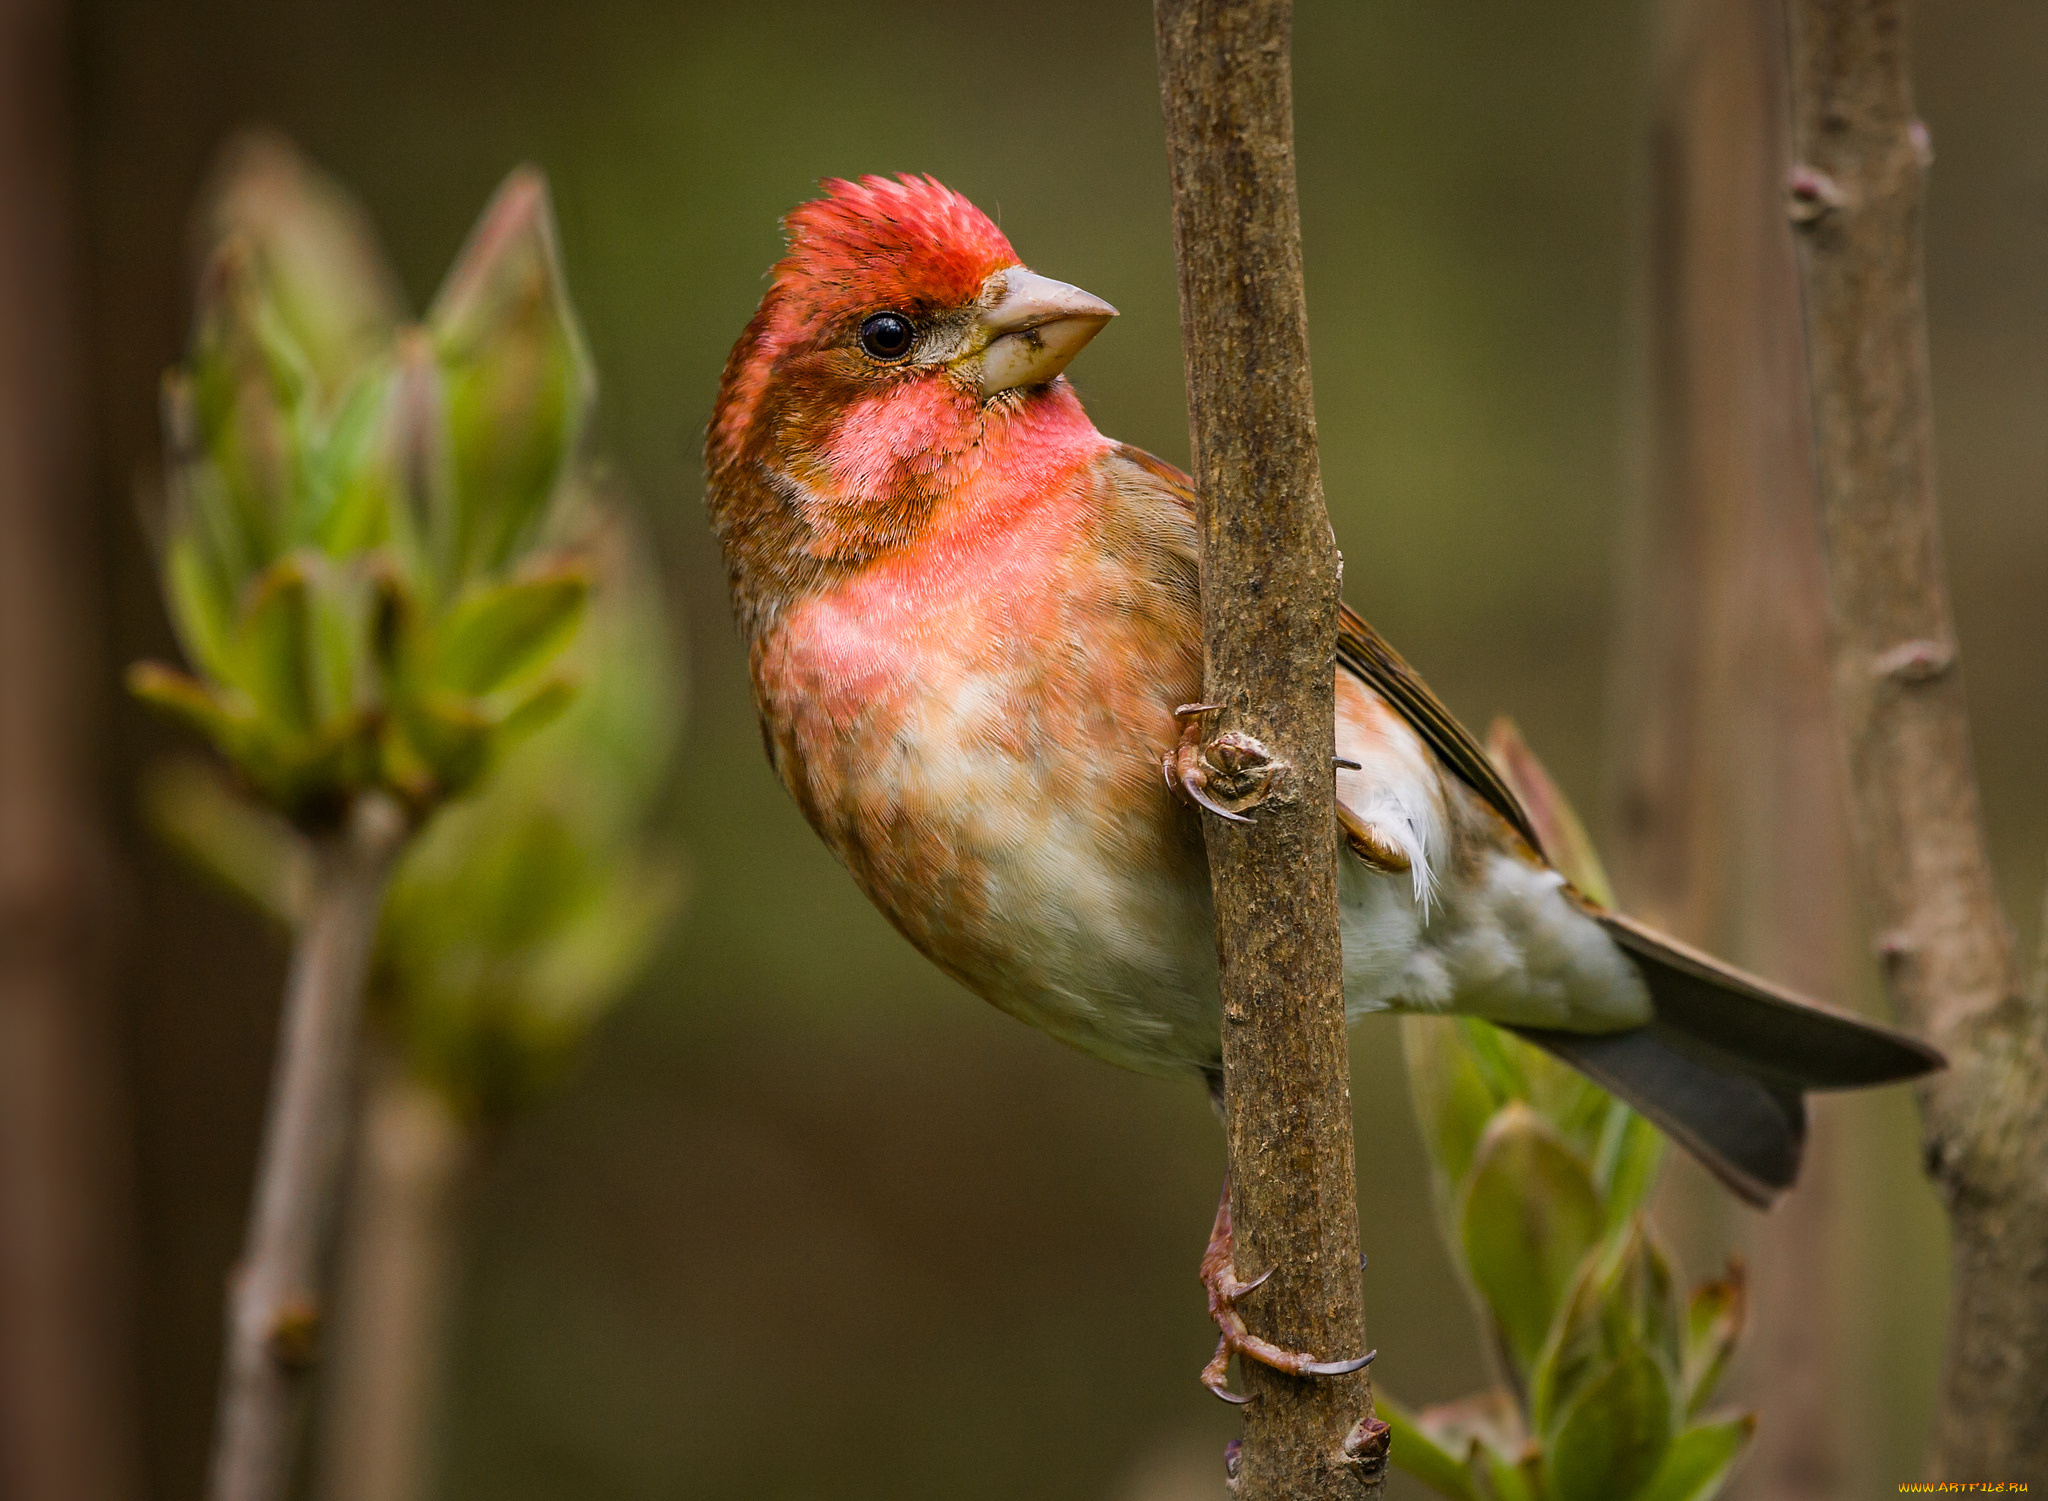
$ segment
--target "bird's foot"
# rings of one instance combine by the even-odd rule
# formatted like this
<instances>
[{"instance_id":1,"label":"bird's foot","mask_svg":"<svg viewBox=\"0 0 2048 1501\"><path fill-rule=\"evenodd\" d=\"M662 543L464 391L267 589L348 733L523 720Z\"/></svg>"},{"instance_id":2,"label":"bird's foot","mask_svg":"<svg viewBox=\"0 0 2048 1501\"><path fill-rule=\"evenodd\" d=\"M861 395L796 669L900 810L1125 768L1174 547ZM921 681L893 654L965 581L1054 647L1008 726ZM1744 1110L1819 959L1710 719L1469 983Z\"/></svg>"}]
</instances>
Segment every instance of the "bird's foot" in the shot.
<instances>
[{"instance_id":1,"label":"bird's foot","mask_svg":"<svg viewBox=\"0 0 2048 1501\"><path fill-rule=\"evenodd\" d=\"M1211 1316L1220 1329L1217 1350L1200 1375L1201 1383L1222 1400L1240 1406L1255 1398L1233 1392L1228 1385L1227 1369L1232 1354L1299 1377L1338 1376L1362 1369L1375 1358L1376 1350L1351 1360L1322 1361L1306 1353L1287 1350L1250 1332L1235 1305L1260 1286L1272 1275L1272 1268L1248 1281L1238 1280L1233 1267L1233 1231L1228 1184L1226 1180L1209 1244L1201 1261L1200 1276L1208 1295Z\"/></svg>"},{"instance_id":2,"label":"bird's foot","mask_svg":"<svg viewBox=\"0 0 2048 1501\"><path fill-rule=\"evenodd\" d=\"M1174 713L1184 726L1178 746L1164 755L1161 768L1168 788L1181 798L1230 822L1247 823L1254 821L1237 809L1255 805L1264 797L1280 767L1265 746L1255 738L1234 730L1212 735L1213 716L1224 707L1217 703L1182 704Z\"/></svg>"}]
</instances>

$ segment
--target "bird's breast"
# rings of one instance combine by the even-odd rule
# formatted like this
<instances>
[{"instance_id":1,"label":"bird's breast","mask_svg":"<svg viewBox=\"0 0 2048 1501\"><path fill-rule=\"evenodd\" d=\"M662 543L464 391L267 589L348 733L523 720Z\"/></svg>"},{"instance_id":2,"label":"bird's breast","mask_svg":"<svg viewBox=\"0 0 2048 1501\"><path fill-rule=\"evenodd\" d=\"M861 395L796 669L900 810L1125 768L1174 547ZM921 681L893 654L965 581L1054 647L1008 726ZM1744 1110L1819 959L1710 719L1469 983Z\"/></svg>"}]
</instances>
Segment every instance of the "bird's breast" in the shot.
<instances>
[{"instance_id":1,"label":"bird's breast","mask_svg":"<svg viewBox=\"0 0 2048 1501\"><path fill-rule=\"evenodd\" d=\"M1165 618L1171 607L1080 527L1047 527L993 539L953 567L883 570L795 605L755 649L755 683L776 768L814 826L890 920L940 966L996 1005L1088 1051L1140 1069L1200 1066L1215 1054L1214 961L1207 879L1197 824L1166 790L1159 763L1178 731L1171 711L1198 687L1198 646L1187 621Z\"/></svg>"}]
</instances>

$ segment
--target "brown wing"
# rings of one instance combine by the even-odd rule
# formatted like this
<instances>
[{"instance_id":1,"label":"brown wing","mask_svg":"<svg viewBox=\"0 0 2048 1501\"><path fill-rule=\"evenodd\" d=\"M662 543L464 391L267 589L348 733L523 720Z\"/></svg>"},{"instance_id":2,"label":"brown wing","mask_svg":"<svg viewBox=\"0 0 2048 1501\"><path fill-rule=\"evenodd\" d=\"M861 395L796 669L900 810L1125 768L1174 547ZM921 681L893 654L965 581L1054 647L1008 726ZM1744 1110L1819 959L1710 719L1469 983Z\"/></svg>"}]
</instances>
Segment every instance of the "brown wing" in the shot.
<instances>
[{"instance_id":1,"label":"brown wing","mask_svg":"<svg viewBox=\"0 0 2048 1501\"><path fill-rule=\"evenodd\" d=\"M1374 628L1346 604L1340 607L1337 663L1372 688L1421 735L1439 758L1505 819L1538 854L1544 848L1527 813L1477 741L1460 725L1422 680ZM1158 481L1162 489L1192 516L1199 506L1192 480L1175 466L1128 445L1119 445L1120 452ZM1346 833L1359 853L1378 864L1392 854L1367 847L1347 827ZM1350 822L1362 829L1354 814Z\"/></svg>"},{"instance_id":2,"label":"brown wing","mask_svg":"<svg viewBox=\"0 0 2048 1501\"><path fill-rule=\"evenodd\" d=\"M1544 848L1527 813L1477 741L1451 714L1416 673L1376 631L1347 604L1340 607L1337 663L1377 692L1425 741L1450 770L1482 797L1539 855Z\"/></svg>"},{"instance_id":3,"label":"brown wing","mask_svg":"<svg viewBox=\"0 0 2048 1501\"><path fill-rule=\"evenodd\" d=\"M1176 466L1145 451L1127 444L1116 444L1117 453L1146 472L1173 501L1192 519L1199 514L1199 502L1193 480Z\"/></svg>"}]
</instances>

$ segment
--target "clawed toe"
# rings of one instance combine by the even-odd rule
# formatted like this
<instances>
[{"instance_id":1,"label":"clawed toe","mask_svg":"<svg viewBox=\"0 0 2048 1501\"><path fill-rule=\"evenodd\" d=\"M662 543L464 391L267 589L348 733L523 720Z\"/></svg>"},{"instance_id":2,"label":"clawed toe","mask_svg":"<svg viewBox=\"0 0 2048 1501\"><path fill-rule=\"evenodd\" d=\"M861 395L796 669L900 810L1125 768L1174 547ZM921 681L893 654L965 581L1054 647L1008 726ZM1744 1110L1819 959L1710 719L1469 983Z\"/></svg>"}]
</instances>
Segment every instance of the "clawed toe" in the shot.
<instances>
[{"instance_id":1,"label":"clawed toe","mask_svg":"<svg viewBox=\"0 0 2048 1501\"><path fill-rule=\"evenodd\" d=\"M1263 1285L1272 1275L1274 1268L1270 1268L1247 1282L1235 1282L1234 1273L1231 1274L1232 1286L1230 1296L1232 1301L1242 1298Z\"/></svg>"},{"instance_id":2,"label":"clawed toe","mask_svg":"<svg viewBox=\"0 0 2048 1501\"><path fill-rule=\"evenodd\" d=\"M1191 703L1177 706L1174 716L1184 722L1180 743L1162 757L1162 768L1167 787L1186 801L1230 822L1249 825L1253 820L1222 805L1210 795L1208 789L1213 773L1206 752L1206 731L1208 716L1221 710L1222 705L1211 703ZM1245 759L1240 754L1232 760Z\"/></svg>"},{"instance_id":3,"label":"clawed toe","mask_svg":"<svg viewBox=\"0 0 2048 1501\"><path fill-rule=\"evenodd\" d=\"M1311 1363L1304 1368L1304 1374L1315 1376L1337 1376L1349 1374L1365 1368L1373 1362L1377 1353L1376 1348L1362 1356L1348 1360Z\"/></svg>"},{"instance_id":4,"label":"clawed toe","mask_svg":"<svg viewBox=\"0 0 2048 1501\"><path fill-rule=\"evenodd\" d=\"M1235 1393L1228 1385L1228 1363L1234 1347L1226 1332L1219 1340L1215 1353L1202 1371L1200 1377L1201 1383L1218 1398L1233 1405L1246 1405L1254 1400L1253 1395Z\"/></svg>"},{"instance_id":5,"label":"clawed toe","mask_svg":"<svg viewBox=\"0 0 2048 1501\"><path fill-rule=\"evenodd\" d=\"M1238 1280L1233 1267L1233 1238L1228 1186L1226 1182L1211 1239L1202 1261L1200 1277L1208 1294L1211 1315L1221 1331L1216 1351L1201 1373L1201 1383L1220 1399L1238 1406L1254 1400L1254 1396L1236 1393L1228 1386L1227 1371L1231 1354L1300 1377L1329 1377L1350 1374L1372 1363L1376 1350L1354 1359L1321 1361L1306 1353L1291 1351L1251 1333L1237 1309L1237 1302L1265 1283L1273 1268L1248 1281Z\"/></svg>"},{"instance_id":6,"label":"clawed toe","mask_svg":"<svg viewBox=\"0 0 2048 1501\"><path fill-rule=\"evenodd\" d=\"M1184 799L1228 821L1244 824L1254 821L1220 805L1207 794L1208 773L1201 763L1199 743L1184 743L1175 751L1169 752L1162 758L1166 786Z\"/></svg>"}]
</instances>

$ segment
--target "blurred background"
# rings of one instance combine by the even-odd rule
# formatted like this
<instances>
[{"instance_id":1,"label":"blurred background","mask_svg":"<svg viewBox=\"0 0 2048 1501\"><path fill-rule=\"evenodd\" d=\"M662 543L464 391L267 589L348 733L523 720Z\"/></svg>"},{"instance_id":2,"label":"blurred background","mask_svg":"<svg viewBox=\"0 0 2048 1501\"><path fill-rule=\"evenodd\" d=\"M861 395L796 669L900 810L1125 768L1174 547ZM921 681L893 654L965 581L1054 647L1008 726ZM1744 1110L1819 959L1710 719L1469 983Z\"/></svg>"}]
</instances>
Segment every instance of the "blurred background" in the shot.
<instances>
[{"instance_id":1,"label":"blurred background","mask_svg":"<svg viewBox=\"0 0 2048 1501\"><path fill-rule=\"evenodd\" d=\"M454 1500L991 1496L1153 1501L1216 1494L1233 1417L1194 1383L1214 1341L1194 1275L1222 1166L1221 1138L1197 1089L1116 1073L1000 1016L936 973L882 922L810 834L764 764L701 497L699 442L721 364L780 248L776 219L827 174L929 171L988 208L1032 267L1104 295L1123 315L1071 373L1104 432L1187 462L1172 243L1148 5L1040 5L322 0L12 0L0 108L32 120L0 226L51 290L0 332L48 351L0 395L0 448L77 434L41 478L54 566L0 563L0 585L48 598L61 631L11 642L7 660L76 712L57 770L73 820L40 846L14 822L2 870L56 905L9 904L10 967L56 943L78 958L87 1026L50 1084L75 1089L73 1189L105 1357L79 1380L105 1395L103 1498L199 1494L215 1392L223 1279L239 1245L272 1049L283 940L160 848L138 813L142 770L181 741L121 695L119 668L173 651L136 505L159 465L158 378L183 349L190 301L186 217L217 147L250 123L283 131L361 196L419 308L505 170L534 161L552 180L568 274L603 382L593 447L642 520L680 630L687 718L661 825L687 863L687 903L650 975L601 1032L564 1090L487 1141L462 1217L459 1288L432 1494ZM1295 55L1300 187L1324 473L1349 594L1474 728L1508 712L1644 891L1643 722L1669 687L1642 657L1648 613L1714 565L1713 539L1648 557L1684 451L1668 434L1672 109L1696 18L1684 2L1299 3ZM2048 157L2048 11L2033 0L1954 0L1921 9L1913 38L1919 97L1936 149L1926 240L1945 525L1988 821L2015 926L2032 938L2048 841ZM1945 1283L1939 1212L1918 1173L1910 1098L1825 1101L1824 1221L1791 1252L1819 1291L1785 1309L1827 1375L1795 1402L1758 1336L1739 1393L1772 1432L1816 1425L1823 1449L1749 1494L1871 1495L1917 1473L1940 1345ZM1365 1025L1354 1039L1366 1299L1376 1378L1412 1403L1448 1399L1486 1379L1466 1303L1436 1237L1393 1027ZM1662 1216L1694 1277L1760 1232L1674 1162ZM1727 911L1809 894L1758 866L1755 817L1729 819L1701 936L1730 938ZM1737 338L1743 317L1706 297L1685 338ZM1724 416L1729 431L1800 418L1797 394ZM1832 998L1874 1006L1873 977L1854 961Z\"/></svg>"}]
</instances>

